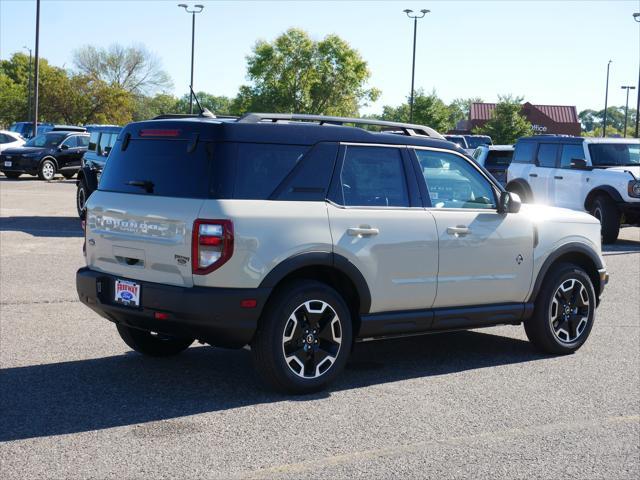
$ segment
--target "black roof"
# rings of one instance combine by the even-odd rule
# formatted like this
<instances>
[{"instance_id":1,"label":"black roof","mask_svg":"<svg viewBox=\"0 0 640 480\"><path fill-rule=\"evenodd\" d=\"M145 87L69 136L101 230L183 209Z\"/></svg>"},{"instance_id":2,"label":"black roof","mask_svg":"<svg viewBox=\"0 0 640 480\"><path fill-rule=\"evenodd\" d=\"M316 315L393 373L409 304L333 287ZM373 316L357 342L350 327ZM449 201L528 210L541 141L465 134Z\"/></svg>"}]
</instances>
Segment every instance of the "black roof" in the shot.
<instances>
[{"instance_id":1,"label":"black roof","mask_svg":"<svg viewBox=\"0 0 640 480\"><path fill-rule=\"evenodd\" d=\"M181 129L180 136L191 136L197 133L200 139L219 141L273 143L304 145L313 145L320 142L344 142L426 146L446 149L464 153L460 147L448 141L423 135L406 135L398 133L368 131L362 128L331 123L295 122L261 122L247 123L235 119L197 117L158 119L128 124L122 131L121 137L129 132L134 139L142 129Z\"/></svg>"}]
</instances>

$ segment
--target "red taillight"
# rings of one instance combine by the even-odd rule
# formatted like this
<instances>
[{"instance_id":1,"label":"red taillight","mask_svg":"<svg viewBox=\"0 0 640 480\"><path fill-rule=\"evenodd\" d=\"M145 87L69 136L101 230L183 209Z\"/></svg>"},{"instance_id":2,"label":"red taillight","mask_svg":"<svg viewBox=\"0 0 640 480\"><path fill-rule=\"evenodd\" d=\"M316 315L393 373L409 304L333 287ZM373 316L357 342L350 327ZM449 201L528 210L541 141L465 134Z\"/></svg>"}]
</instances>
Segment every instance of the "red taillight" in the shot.
<instances>
[{"instance_id":1,"label":"red taillight","mask_svg":"<svg viewBox=\"0 0 640 480\"><path fill-rule=\"evenodd\" d=\"M180 129L143 129L139 131L139 137L176 137L180 135Z\"/></svg>"},{"instance_id":2,"label":"red taillight","mask_svg":"<svg viewBox=\"0 0 640 480\"><path fill-rule=\"evenodd\" d=\"M165 320L169 319L169 315L168 313L160 312L155 312L154 314L154 318L157 320Z\"/></svg>"},{"instance_id":3,"label":"red taillight","mask_svg":"<svg viewBox=\"0 0 640 480\"><path fill-rule=\"evenodd\" d=\"M226 263L233 254L233 245L234 241L233 232L233 223L229 220L211 220L197 219L194 223L192 237L192 270L193 274L203 275L210 273Z\"/></svg>"}]
</instances>

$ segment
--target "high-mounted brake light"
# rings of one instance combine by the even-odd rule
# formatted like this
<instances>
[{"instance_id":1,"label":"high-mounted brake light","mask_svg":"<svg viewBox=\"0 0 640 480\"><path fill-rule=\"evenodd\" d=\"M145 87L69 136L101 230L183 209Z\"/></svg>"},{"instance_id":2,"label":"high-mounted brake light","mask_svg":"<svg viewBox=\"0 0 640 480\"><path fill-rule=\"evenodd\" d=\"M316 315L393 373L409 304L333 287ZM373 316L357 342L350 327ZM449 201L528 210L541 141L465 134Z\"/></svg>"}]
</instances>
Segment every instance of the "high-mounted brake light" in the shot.
<instances>
[{"instance_id":1,"label":"high-mounted brake light","mask_svg":"<svg viewBox=\"0 0 640 480\"><path fill-rule=\"evenodd\" d=\"M197 219L194 223L192 237L192 273L202 275L210 273L218 268L228 261L231 257L233 253L234 238L233 233L233 223L229 220L213 220Z\"/></svg>"},{"instance_id":2,"label":"high-mounted brake light","mask_svg":"<svg viewBox=\"0 0 640 480\"><path fill-rule=\"evenodd\" d=\"M139 131L139 137L177 137L181 134L179 129L143 129Z\"/></svg>"}]
</instances>

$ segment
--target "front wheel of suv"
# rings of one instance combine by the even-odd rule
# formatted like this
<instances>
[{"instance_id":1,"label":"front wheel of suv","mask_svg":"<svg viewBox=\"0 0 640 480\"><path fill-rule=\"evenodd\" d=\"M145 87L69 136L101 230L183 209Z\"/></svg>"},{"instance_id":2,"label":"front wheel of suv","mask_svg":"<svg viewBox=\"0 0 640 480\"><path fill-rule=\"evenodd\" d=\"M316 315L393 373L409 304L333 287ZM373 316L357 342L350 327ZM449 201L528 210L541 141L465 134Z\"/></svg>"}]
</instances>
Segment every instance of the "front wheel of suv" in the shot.
<instances>
[{"instance_id":1,"label":"front wheel of suv","mask_svg":"<svg viewBox=\"0 0 640 480\"><path fill-rule=\"evenodd\" d=\"M54 162L49 159L45 159L40 165L38 172L38 176L40 180L50 181L55 177L56 171L56 167Z\"/></svg>"},{"instance_id":2,"label":"front wheel of suv","mask_svg":"<svg viewBox=\"0 0 640 480\"><path fill-rule=\"evenodd\" d=\"M341 296L327 285L316 281L304 280L280 288L267 306L252 345L252 352L256 368L264 380L276 390L287 393L300 394L309 393L320 390L335 378L345 366L351 349L352 337L352 322L349 309Z\"/></svg>"},{"instance_id":3,"label":"front wheel of suv","mask_svg":"<svg viewBox=\"0 0 640 480\"><path fill-rule=\"evenodd\" d=\"M581 347L589 336L595 319L596 299L593 285L587 273L578 266L568 263L560 263L552 268L547 275L535 301L533 316L524 322L525 330L528 338L536 347L545 352L555 354L564 354L573 353Z\"/></svg>"},{"instance_id":4,"label":"front wheel of suv","mask_svg":"<svg viewBox=\"0 0 640 480\"><path fill-rule=\"evenodd\" d=\"M176 355L189 347L193 342L194 338L185 338L173 337L137 329L118 324L116 326L119 334L124 342L132 349L139 353L149 356L158 357L162 357Z\"/></svg>"},{"instance_id":5,"label":"front wheel of suv","mask_svg":"<svg viewBox=\"0 0 640 480\"><path fill-rule=\"evenodd\" d=\"M82 217L82 213L84 209L87 199L89 195L88 187L83 177L78 180L76 196L76 206L79 217Z\"/></svg>"},{"instance_id":6,"label":"front wheel of suv","mask_svg":"<svg viewBox=\"0 0 640 480\"><path fill-rule=\"evenodd\" d=\"M606 244L614 243L617 239L619 234L621 215L616 205L612 199L605 195L600 195L594 200L590 210L590 213L599 220L601 224L602 242Z\"/></svg>"}]
</instances>

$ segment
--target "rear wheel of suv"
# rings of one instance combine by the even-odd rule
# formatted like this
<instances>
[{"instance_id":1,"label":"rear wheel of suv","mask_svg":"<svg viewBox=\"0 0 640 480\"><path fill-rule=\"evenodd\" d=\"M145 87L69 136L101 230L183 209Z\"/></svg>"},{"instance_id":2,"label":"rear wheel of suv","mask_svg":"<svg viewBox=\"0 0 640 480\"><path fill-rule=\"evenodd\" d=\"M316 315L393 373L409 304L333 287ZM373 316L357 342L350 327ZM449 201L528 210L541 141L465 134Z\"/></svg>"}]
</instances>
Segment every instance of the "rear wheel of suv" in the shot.
<instances>
[{"instance_id":1,"label":"rear wheel of suv","mask_svg":"<svg viewBox=\"0 0 640 480\"><path fill-rule=\"evenodd\" d=\"M79 218L82 217L82 212L84 208L87 199L89 195L88 188L84 178L78 180L76 196L76 205Z\"/></svg>"},{"instance_id":2,"label":"rear wheel of suv","mask_svg":"<svg viewBox=\"0 0 640 480\"><path fill-rule=\"evenodd\" d=\"M621 215L615 203L609 196L603 195L599 195L593 202L590 211L591 214L599 220L601 224L602 240L604 244L614 243L617 239L619 234Z\"/></svg>"},{"instance_id":3,"label":"rear wheel of suv","mask_svg":"<svg viewBox=\"0 0 640 480\"><path fill-rule=\"evenodd\" d=\"M345 366L351 349L352 337L352 322L349 309L341 296L334 290L325 284L316 281L304 280L281 287L266 309L252 345L252 352L256 368L266 382L278 391L297 394L310 393L321 389L335 378Z\"/></svg>"},{"instance_id":4,"label":"rear wheel of suv","mask_svg":"<svg viewBox=\"0 0 640 480\"><path fill-rule=\"evenodd\" d=\"M56 171L56 167L53 161L49 159L45 159L40 165L38 172L38 177L42 180L50 181L55 177Z\"/></svg>"},{"instance_id":5,"label":"rear wheel of suv","mask_svg":"<svg viewBox=\"0 0 640 480\"><path fill-rule=\"evenodd\" d=\"M17 172L4 172L5 176L10 179L17 179L20 177L21 173Z\"/></svg>"},{"instance_id":6,"label":"rear wheel of suv","mask_svg":"<svg viewBox=\"0 0 640 480\"><path fill-rule=\"evenodd\" d=\"M132 349L140 353L148 356L161 357L176 355L189 347L193 342L194 338L178 338L141 330L118 324L116 326L119 334L124 342Z\"/></svg>"},{"instance_id":7,"label":"rear wheel of suv","mask_svg":"<svg viewBox=\"0 0 640 480\"><path fill-rule=\"evenodd\" d=\"M543 285L535 301L534 312L533 316L524 322L525 330L528 338L534 345L545 352L555 354L565 354L574 352L582 346L588 337L595 319L596 299L593 285L587 273L576 265L568 263L560 263L552 268L545 278Z\"/></svg>"}]
</instances>

